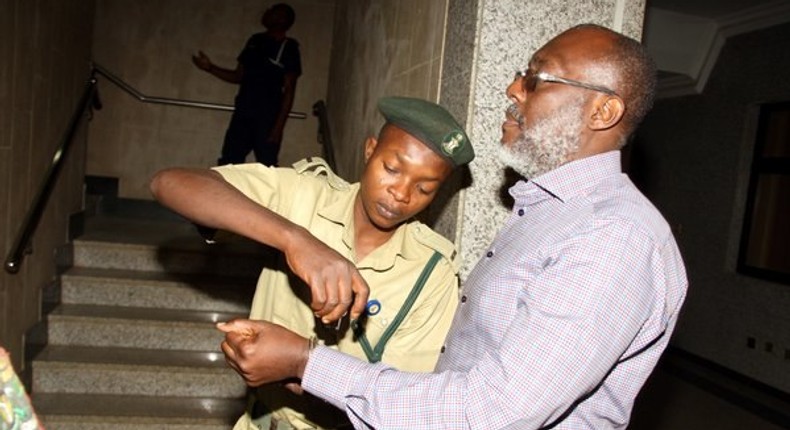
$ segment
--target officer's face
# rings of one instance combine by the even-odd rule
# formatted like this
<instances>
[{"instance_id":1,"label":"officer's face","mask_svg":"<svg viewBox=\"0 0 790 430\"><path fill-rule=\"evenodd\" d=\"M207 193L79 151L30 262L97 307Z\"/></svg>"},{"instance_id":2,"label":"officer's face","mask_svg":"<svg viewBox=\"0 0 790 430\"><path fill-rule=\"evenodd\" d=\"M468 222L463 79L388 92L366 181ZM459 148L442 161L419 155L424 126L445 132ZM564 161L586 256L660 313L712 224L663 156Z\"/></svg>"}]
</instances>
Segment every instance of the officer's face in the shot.
<instances>
[{"instance_id":1,"label":"officer's face","mask_svg":"<svg viewBox=\"0 0 790 430\"><path fill-rule=\"evenodd\" d=\"M360 197L362 205L369 221L380 230L390 230L419 213L431 203L443 182L452 171L450 164L419 140L394 125L385 125L378 139L370 138L366 142L365 150L366 164L361 180Z\"/></svg>"}]
</instances>

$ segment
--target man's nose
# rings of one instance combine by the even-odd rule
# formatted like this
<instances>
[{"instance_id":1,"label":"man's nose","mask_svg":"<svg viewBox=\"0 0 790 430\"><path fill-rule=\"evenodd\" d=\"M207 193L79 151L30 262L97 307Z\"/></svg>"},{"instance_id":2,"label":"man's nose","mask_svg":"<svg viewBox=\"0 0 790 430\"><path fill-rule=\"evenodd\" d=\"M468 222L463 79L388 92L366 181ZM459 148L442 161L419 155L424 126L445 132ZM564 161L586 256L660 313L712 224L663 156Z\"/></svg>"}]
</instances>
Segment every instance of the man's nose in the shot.
<instances>
[{"instance_id":1,"label":"man's nose","mask_svg":"<svg viewBox=\"0 0 790 430\"><path fill-rule=\"evenodd\" d=\"M522 84L521 79L514 79L506 88L506 97L512 102L517 103L521 103L525 100L527 95L524 89Z\"/></svg>"}]
</instances>

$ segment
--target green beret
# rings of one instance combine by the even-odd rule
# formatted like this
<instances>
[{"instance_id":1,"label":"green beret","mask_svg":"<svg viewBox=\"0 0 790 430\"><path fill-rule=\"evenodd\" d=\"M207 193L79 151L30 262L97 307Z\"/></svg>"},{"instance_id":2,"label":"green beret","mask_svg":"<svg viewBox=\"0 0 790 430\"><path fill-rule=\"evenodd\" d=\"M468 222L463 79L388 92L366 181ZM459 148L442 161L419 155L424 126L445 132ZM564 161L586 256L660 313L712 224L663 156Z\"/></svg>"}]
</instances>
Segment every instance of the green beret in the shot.
<instances>
[{"instance_id":1,"label":"green beret","mask_svg":"<svg viewBox=\"0 0 790 430\"><path fill-rule=\"evenodd\" d=\"M385 97L379 100L378 107L388 123L396 126L411 134L445 159L454 167L469 163L474 157L474 151L468 137L462 128L449 112L437 104L421 99L401 97Z\"/></svg>"}]
</instances>

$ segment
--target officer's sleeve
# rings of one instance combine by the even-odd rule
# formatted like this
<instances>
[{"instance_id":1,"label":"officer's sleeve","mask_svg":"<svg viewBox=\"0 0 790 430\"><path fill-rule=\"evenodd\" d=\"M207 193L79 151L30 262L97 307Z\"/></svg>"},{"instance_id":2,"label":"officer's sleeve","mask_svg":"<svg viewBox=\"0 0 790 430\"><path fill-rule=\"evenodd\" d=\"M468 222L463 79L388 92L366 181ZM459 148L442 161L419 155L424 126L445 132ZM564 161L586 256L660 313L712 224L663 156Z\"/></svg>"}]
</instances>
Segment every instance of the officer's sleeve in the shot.
<instances>
[{"instance_id":1,"label":"officer's sleeve","mask_svg":"<svg viewBox=\"0 0 790 430\"><path fill-rule=\"evenodd\" d=\"M293 169L268 167L258 163L220 166L211 168L220 174L230 184L252 200L278 214L283 215L283 211L290 207L290 202L297 191L299 180L299 176Z\"/></svg>"}]
</instances>

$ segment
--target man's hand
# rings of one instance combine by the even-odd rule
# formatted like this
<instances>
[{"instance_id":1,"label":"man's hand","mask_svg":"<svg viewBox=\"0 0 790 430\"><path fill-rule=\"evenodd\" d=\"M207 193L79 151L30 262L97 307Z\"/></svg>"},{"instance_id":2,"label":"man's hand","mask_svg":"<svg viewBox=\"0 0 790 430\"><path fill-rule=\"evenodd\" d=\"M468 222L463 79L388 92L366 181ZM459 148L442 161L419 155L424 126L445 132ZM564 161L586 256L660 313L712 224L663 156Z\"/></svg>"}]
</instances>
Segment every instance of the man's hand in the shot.
<instances>
[{"instance_id":1,"label":"man's hand","mask_svg":"<svg viewBox=\"0 0 790 430\"><path fill-rule=\"evenodd\" d=\"M264 321L238 319L223 323L218 323L217 328L226 334L221 346L223 352L229 365L245 380L246 384L252 387L256 387L267 383L302 377L309 355L309 340L302 337L279 325Z\"/></svg>"},{"instance_id":2,"label":"man's hand","mask_svg":"<svg viewBox=\"0 0 790 430\"><path fill-rule=\"evenodd\" d=\"M206 71L210 71L211 67L212 67L212 63L209 57L202 51L198 51L198 54L192 56L192 60L195 65L202 70Z\"/></svg>"},{"instance_id":3,"label":"man's hand","mask_svg":"<svg viewBox=\"0 0 790 430\"><path fill-rule=\"evenodd\" d=\"M283 250L288 264L292 271L311 288L311 301L310 306L316 316L320 317L323 323L327 324L338 320L350 312L352 319L358 319L364 310L369 296L369 287L352 262L348 260L305 230L295 236L294 240Z\"/></svg>"}]
</instances>

